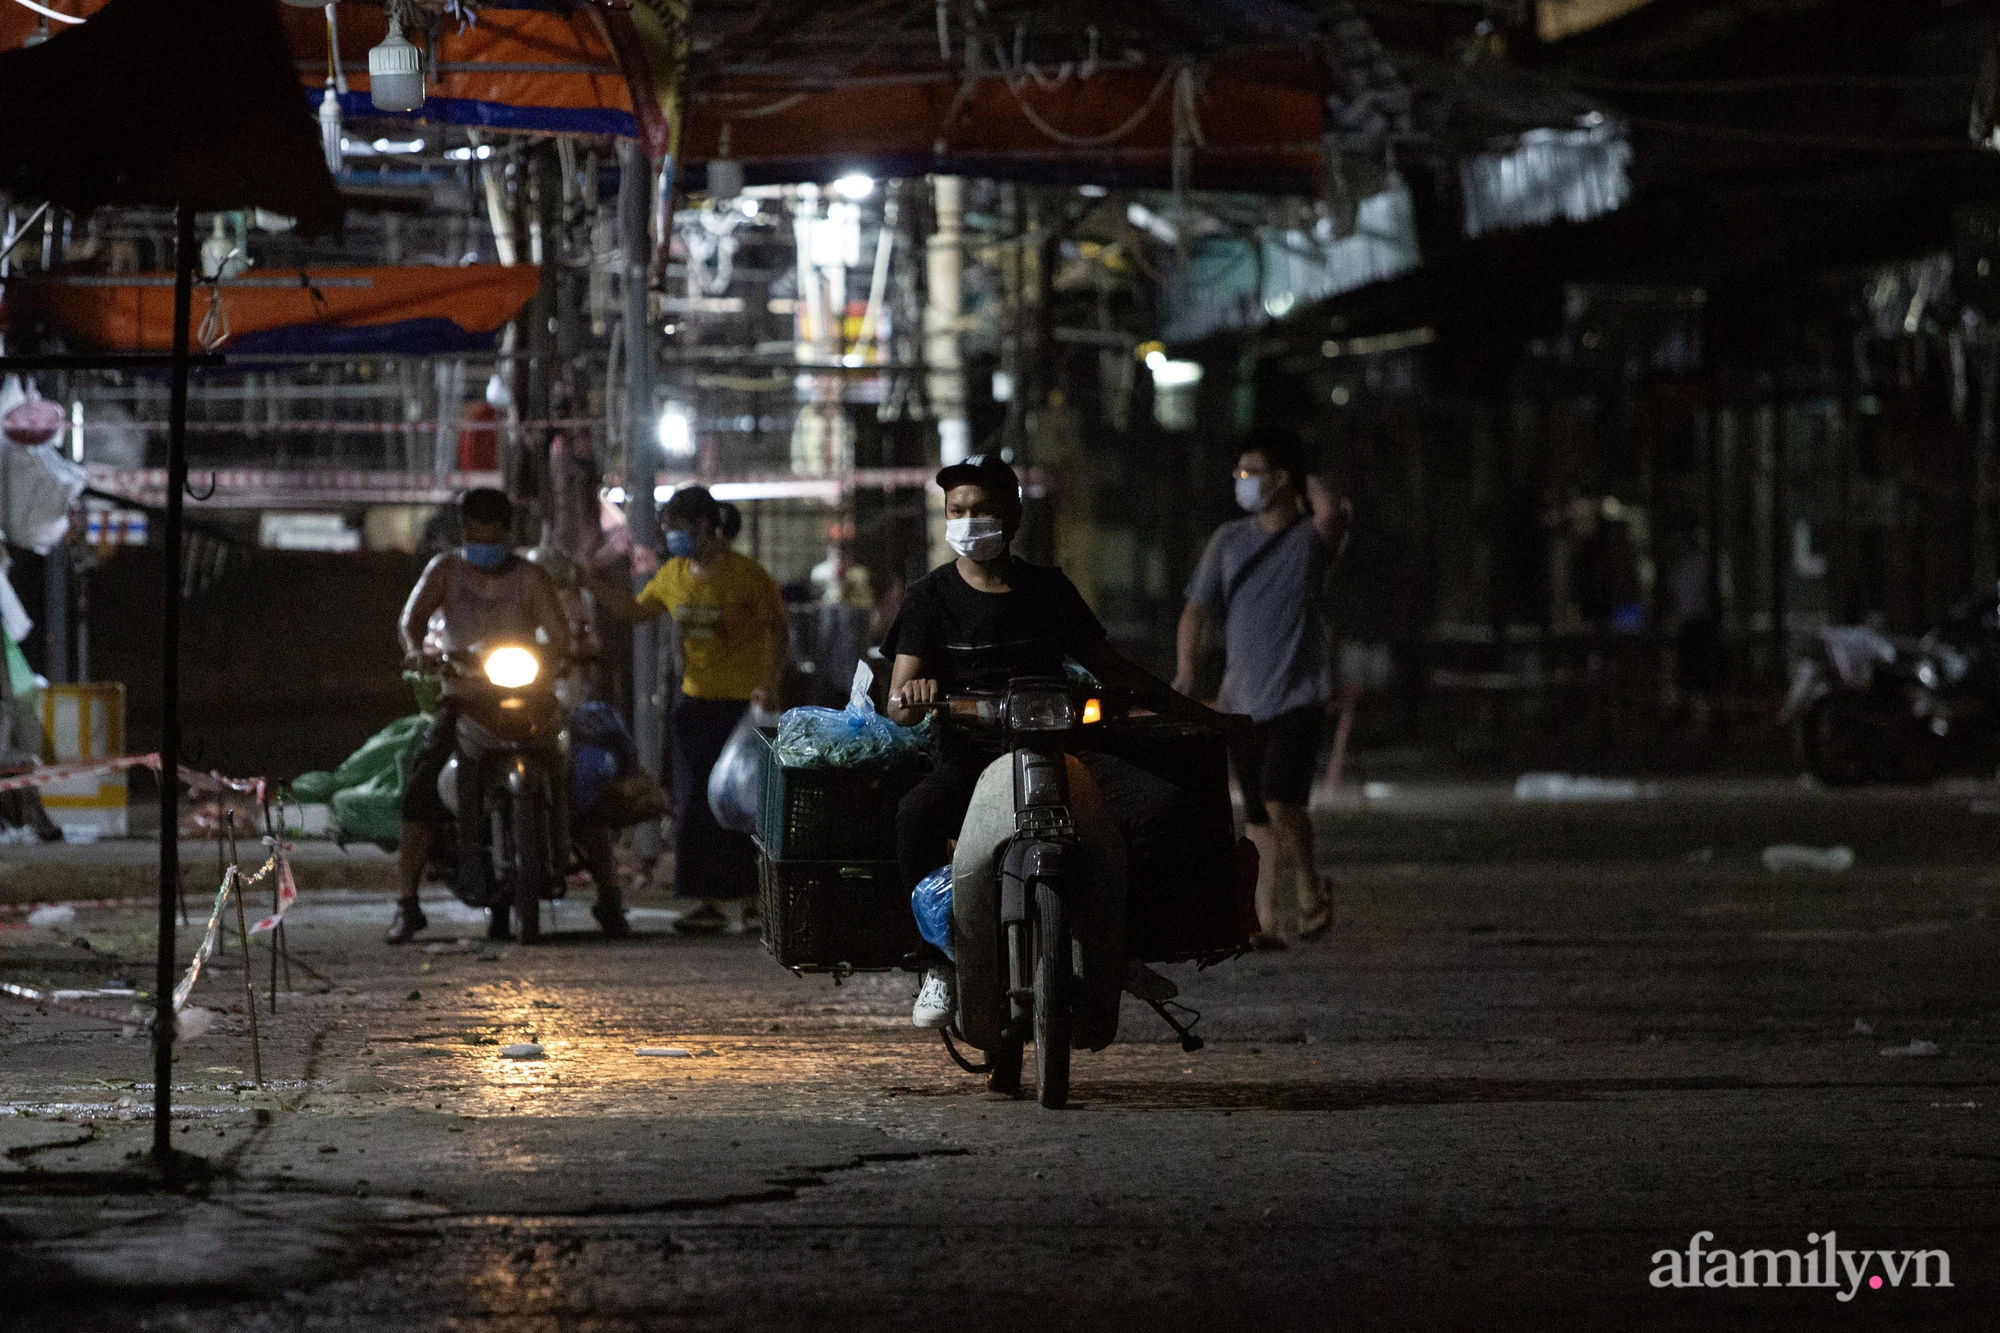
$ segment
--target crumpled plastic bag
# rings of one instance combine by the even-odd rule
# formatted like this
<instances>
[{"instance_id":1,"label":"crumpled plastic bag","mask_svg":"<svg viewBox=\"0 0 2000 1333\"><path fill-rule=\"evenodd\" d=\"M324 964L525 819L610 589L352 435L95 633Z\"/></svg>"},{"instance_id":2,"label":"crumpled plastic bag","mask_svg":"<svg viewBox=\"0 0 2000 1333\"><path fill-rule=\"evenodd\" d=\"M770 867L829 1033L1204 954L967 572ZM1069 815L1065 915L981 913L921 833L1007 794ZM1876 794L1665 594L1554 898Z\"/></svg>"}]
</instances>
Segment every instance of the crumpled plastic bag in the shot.
<instances>
[{"instance_id":1,"label":"crumpled plastic bag","mask_svg":"<svg viewBox=\"0 0 2000 1333\"><path fill-rule=\"evenodd\" d=\"M951 935L953 867L948 863L923 878L913 891L911 902L913 912L921 937L944 953L947 958L956 961Z\"/></svg>"},{"instance_id":2,"label":"crumpled plastic bag","mask_svg":"<svg viewBox=\"0 0 2000 1333\"><path fill-rule=\"evenodd\" d=\"M845 767L863 764L920 760L928 751L931 732L929 719L914 729L899 726L876 711L868 692L875 676L866 661L857 664L847 707L839 710L817 707L798 707L787 711L780 721L772 752L783 767Z\"/></svg>"},{"instance_id":3,"label":"crumpled plastic bag","mask_svg":"<svg viewBox=\"0 0 2000 1333\"><path fill-rule=\"evenodd\" d=\"M618 758L611 750L591 744L575 744L570 751L570 784L572 814L580 817L592 811L608 790L619 774Z\"/></svg>"},{"instance_id":4,"label":"crumpled plastic bag","mask_svg":"<svg viewBox=\"0 0 2000 1333\"><path fill-rule=\"evenodd\" d=\"M779 716L753 704L746 710L731 734L709 775L707 793L710 809L722 828L741 833L756 833L762 781L757 728L779 723Z\"/></svg>"}]
</instances>

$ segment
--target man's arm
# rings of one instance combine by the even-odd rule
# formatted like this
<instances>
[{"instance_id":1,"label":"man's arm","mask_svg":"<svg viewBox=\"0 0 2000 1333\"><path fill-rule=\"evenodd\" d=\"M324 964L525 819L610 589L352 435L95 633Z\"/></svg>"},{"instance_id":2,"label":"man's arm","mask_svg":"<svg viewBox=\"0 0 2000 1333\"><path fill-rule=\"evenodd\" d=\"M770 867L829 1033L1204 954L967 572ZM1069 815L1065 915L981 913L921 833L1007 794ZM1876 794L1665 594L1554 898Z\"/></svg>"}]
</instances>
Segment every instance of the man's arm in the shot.
<instances>
[{"instance_id":1,"label":"man's arm","mask_svg":"<svg viewBox=\"0 0 2000 1333\"><path fill-rule=\"evenodd\" d=\"M398 634L405 657L419 656L431 616L442 607L446 593L443 565L449 557L442 554L432 558L407 599L398 622Z\"/></svg>"},{"instance_id":2,"label":"man's arm","mask_svg":"<svg viewBox=\"0 0 2000 1333\"><path fill-rule=\"evenodd\" d=\"M901 726L914 726L923 717L925 709L905 706L932 703L938 698L938 682L924 676L924 663L918 656L900 652L894 659L888 696L889 704L887 716Z\"/></svg>"},{"instance_id":3,"label":"man's arm","mask_svg":"<svg viewBox=\"0 0 2000 1333\"><path fill-rule=\"evenodd\" d=\"M1232 737L1247 727L1247 720L1208 708L1170 687L1112 648L1107 640L1099 639L1072 652L1077 661L1105 684L1128 690L1141 707L1169 718L1222 731Z\"/></svg>"},{"instance_id":4,"label":"man's arm","mask_svg":"<svg viewBox=\"0 0 2000 1333\"><path fill-rule=\"evenodd\" d=\"M552 578L540 565L529 563L525 577L527 608L531 617L546 637L548 653L554 663L567 663L571 650L571 637L569 623Z\"/></svg>"},{"instance_id":5,"label":"man's arm","mask_svg":"<svg viewBox=\"0 0 2000 1333\"><path fill-rule=\"evenodd\" d=\"M1186 604L1178 624L1176 640L1177 654L1177 668L1172 687L1180 695L1191 696L1193 690L1197 657L1201 643L1208 633L1213 620L1212 610L1207 603L1190 599Z\"/></svg>"}]
</instances>

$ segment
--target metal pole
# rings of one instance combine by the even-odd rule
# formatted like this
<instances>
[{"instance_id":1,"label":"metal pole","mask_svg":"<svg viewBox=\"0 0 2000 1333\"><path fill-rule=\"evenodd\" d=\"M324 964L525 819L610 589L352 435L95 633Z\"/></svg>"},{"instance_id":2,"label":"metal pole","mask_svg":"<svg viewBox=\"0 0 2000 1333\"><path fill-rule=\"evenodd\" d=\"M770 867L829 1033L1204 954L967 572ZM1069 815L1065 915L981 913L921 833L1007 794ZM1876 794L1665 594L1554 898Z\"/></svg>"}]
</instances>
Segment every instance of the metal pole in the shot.
<instances>
[{"instance_id":1,"label":"metal pole","mask_svg":"<svg viewBox=\"0 0 2000 1333\"><path fill-rule=\"evenodd\" d=\"M925 313L926 363L929 369L928 392L939 432L941 462L948 464L964 460L970 450L958 323L962 313L963 223L964 180L954 176L931 177L935 228L926 245L929 305Z\"/></svg>"},{"instance_id":2,"label":"metal pole","mask_svg":"<svg viewBox=\"0 0 2000 1333\"><path fill-rule=\"evenodd\" d=\"M163 1166L171 1160L171 1105L176 941L174 913L178 895L178 760L181 746L178 694L181 601L178 594L186 472L186 419L192 274L195 255L194 210L184 203L178 207L166 513L164 529L166 584L163 600L163 632L161 654L162 708L159 781L160 793L158 932L155 987L154 1052L154 1158Z\"/></svg>"},{"instance_id":3,"label":"metal pole","mask_svg":"<svg viewBox=\"0 0 2000 1333\"><path fill-rule=\"evenodd\" d=\"M66 539L50 550L45 568L46 676L53 684L68 684L72 678L70 668L70 547Z\"/></svg>"},{"instance_id":4,"label":"metal pole","mask_svg":"<svg viewBox=\"0 0 2000 1333\"><path fill-rule=\"evenodd\" d=\"M619 224L622 267L623 332L628 370L628 419L624 474L628 531L634 547L654 548L659 540L654 495L659 462L654 452L654 348L647 290L647 273L650 254L651 164L637 141L621 139L618 146L620 167ZM663 732L659 677L658 633L654 623L633 626L633 693L634 727L643 764L657 778L662 768ZM636 849L644 857L658 856L660 849L659 822L651 821L635 830Z\"/></svg>"}]
</instances>

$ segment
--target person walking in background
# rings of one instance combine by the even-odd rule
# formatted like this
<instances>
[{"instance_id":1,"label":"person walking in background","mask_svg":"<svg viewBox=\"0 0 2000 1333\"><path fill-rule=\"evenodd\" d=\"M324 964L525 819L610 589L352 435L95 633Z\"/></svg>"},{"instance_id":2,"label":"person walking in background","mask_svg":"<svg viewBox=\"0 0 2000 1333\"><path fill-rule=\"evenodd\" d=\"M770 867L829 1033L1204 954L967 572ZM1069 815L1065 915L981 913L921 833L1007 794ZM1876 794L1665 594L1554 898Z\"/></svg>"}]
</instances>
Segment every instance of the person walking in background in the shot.
<instances>
[{"instance_id":1,"label":"person walking in background","mask_svg":"<svg viewBox=\"0 0 2000 1333\"><path fill-rule=\"evenodd\" d=\"M675 492L660 512L667 558L636 599L602 579L596 587L606 611L629 622L669 613L679 627L685 665L680 701L668 721L675 827L675 894L692 905L674 924L681 933L743 933L757 884L753 845L748 835L721 828L706 797L709 776L731 734L751 704L769 708L776 702L788 652L787 626L778 584L757 561L730 548L741 522L734 507L718 503L704 487L687 487Z\"/></svg>"},{"instance_id":2,"label":"person walking in background","mask_svg":"<svg viewBox=\"0 0 2000 1333\"><path fill-rule=\"evenodd\" d=\"M1254 724L1249 741L1234 748L1231 760L1242 792L1249 834L1262 859L1256 901L1261 930L1252 942L1263 948L1283 948L1286 902L1294 903L1297 933L1304 939L1319 938L1334 924L1330 887L1317 868L1315 838L1307 810L1331 687L1316 593L1347 539L1352 508L1307 469L1304 445L1296 434L1281 428L1258 428L1243 439L1235 473L1235 499L1247 515L1216 530L1190 582L1178 632L1176 690L1193 690L1198 649L1215 621L1221 620L1226 659L1219 707L1249 716Z\"/></svg>"}]
</instances>

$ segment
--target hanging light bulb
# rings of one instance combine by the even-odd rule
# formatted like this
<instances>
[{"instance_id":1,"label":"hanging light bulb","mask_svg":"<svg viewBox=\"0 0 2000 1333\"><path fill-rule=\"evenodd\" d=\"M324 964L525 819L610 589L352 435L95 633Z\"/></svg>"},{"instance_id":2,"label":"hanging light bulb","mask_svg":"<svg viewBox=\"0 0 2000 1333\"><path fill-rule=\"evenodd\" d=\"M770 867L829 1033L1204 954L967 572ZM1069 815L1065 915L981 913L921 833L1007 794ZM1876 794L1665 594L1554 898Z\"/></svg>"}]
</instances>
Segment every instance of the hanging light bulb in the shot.
<instances>
[{"instance_id":1,"label":"hanging light bulb","mask_svg":"<svg viewBox=\"0 0 2000 1333\"><path fill-rule=\"evenodd\" d=\"M423 106L425 95L422 55L418 49L403 37L399 21L392 13L388 34L382 43L370 50L368 59L373 105L380 110L396 112L415 111Z\"/></svg>"},{"instance_id":2,"label":"hanging light bulb","mask_svg":"<svg viewBox=\"0 0 2000 1333\"><path fill-rule=\"evenodd\" d=\"M327 76L324 95L318 109L324 159L330 175L338 177L343 169L343 140L338 86L340 78L335 12L335 4L329 3L324 6L327 36Z\"/></svg>"},{"instance_id":3,"label":"hanging light bulb","mask_svg":"<svg viewBox=\"0 0 2000 1333\"><path fill-rule=\"evenodd\" d=\"M333 80L328 78L318 112L324 157L329 173L338 176L343 167L341 108Z\"/></svg>"}]
</instances>

